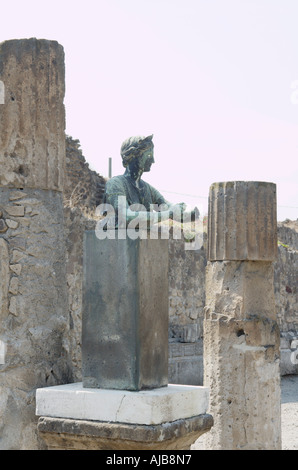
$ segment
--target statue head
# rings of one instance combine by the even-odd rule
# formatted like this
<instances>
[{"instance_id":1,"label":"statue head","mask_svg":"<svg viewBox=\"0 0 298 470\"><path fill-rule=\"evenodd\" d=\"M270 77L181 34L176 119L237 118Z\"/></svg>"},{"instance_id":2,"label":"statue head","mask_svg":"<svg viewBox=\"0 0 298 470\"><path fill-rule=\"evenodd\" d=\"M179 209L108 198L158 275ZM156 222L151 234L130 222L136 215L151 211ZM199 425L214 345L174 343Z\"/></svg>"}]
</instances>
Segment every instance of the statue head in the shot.
<instances>
[{"instance_id":1,"label":"statue head","mask_svg":"<svg viewBox=\"0 0 298 470\"><path fill-rule=\"evenodd\" d=\"M142 162L142 166L144 166L144 171L149 171L152 163L154 162L153 153L153 149L154 147L152 139L153 139L153 135L147 136L149 137L139 136L131 137L125 140L122 144L120 154L121 152L122 161L124 168L128 167L131 163L141 163L144 156L144 162Z\"/></svg>"}]
</instances>

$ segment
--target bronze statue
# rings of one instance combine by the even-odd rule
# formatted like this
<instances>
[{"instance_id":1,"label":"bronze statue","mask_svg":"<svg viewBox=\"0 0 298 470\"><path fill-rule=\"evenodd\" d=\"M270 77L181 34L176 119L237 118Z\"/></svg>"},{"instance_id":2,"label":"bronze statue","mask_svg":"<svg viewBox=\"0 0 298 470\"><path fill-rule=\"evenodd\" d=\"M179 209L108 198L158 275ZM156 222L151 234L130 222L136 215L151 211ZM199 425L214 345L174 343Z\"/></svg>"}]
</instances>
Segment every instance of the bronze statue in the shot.
<instances>
[{"instance_id":1,"label":"bronze statue","mask_svg":"<svg viewBox=\"0 0 298 470\"><path fill-rule=\"evenodd\" d=\"M185 203L173 204L169 202L153 187L141 178L144 172L149 172L154 161L154 152L153 135L145 137L141 136L131 137L125 140L121 147L121 151L122 163L126 170L123 175L112 177L106 184L104 199L104 203L113 207L115 211L116 221L116 228L119 220L125 220L126 226L137 217L139 222L144 226L156 223L162 220L171 219L182 222L186 207ZM192 220L198 216L198 210L196 209L189 215ZM122 201L125 196L125 204L119 204L119 200Z\"/></svg>"}]
</instances>

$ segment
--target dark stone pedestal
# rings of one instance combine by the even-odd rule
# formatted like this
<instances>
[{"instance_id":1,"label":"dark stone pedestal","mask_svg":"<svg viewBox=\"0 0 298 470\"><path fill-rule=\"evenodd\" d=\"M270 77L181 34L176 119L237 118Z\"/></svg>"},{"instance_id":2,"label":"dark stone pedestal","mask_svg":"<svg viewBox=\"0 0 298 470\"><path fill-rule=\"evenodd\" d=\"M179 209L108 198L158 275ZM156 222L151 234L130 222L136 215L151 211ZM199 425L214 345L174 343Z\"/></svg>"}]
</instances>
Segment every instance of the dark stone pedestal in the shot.
<instances>
[{"instance_id":1,"label":"dark stone pedestal","mask_svg":"<svg viewBox=\"0 0 298 470\"><path fill-rule=\"evenodd\" d=\"M82 362L83 386L89 388L101 388L131 390L138 390L162 387L168 385L168 240L156 239L131 239L128 234L125 239L98 239L93 231L86 231L84 242L84 272L82 338Z\"/></svg>"}]
</instances>

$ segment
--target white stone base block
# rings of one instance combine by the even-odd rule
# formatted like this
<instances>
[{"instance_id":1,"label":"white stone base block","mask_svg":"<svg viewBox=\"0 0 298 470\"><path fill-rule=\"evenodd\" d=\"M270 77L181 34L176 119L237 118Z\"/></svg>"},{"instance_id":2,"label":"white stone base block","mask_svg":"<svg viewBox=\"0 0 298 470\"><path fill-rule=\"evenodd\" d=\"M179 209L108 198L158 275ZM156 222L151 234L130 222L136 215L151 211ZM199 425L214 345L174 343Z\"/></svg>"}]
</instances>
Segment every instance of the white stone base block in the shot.
<instances>
[{"instance_id":1,"label":"white stone base block","mask_svg":"<svg viewBox=\"0 0 298 470\"><path fill-rule=\"evenodd\" d=\"M207 412L209 401L209 388L201 386L171 385L157 389L133 392L122 390L83 388L82 383L69 384L37 389L36 394L36 416L43 416L73 419L148 425L155 425L204 414Z\"/></svg>"}]
</instances>

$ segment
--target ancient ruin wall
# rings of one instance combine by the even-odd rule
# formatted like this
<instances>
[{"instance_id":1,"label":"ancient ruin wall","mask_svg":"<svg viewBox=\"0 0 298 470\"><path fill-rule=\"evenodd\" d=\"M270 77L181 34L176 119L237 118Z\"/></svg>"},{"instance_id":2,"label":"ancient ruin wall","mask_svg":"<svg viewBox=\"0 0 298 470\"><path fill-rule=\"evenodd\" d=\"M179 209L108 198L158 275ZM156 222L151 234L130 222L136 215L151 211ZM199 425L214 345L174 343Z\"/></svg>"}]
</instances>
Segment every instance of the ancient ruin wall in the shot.
<instances>
[{"instance_id":1,"label":"ancient ruin wall","mask_svg":"<svg viewBox=\"0 0 298 470\"><path fill-rule=\"evenodd\" d=\"M66 274L68 293L69 335L69 341L72 360L74 382L82 380L81 371L81 340L82 318L82 294L83 272L83 235L85 230L94 228L96 223L95 211L97 206L102 202L105 184L105 178L94 171L90 168L81 150L79 141L67 135L66 140L66 171L65 184L63 196L64 200L65 237L66 251Z\"/></svg>"},{"instance_id":2,"label":"ancient ruin wall","mask_svg":"<svg viewBox=\"0 0 298 470\"><path fill-rule=\"evenodd\" d=\"M298 332L298 220L295 222L287 221L278 224L278 259L275 265L274 273L275 289L275 293L278 319L281 331L285 332L292 331Z\"/></svg>"},{"instance_id":3,"label":"ancient ruin wall","mask_svg":"<svg viewBox=\"0 0 298 470\"><path fill-rule=\"evenodd\" d=\"M79 140L74 140L71 136L66 136L66 157L65 182L63 191L65 207L78 208L86 215L93 217L96 207L101 203L106 181L104 177L98 174L90 168L81 150Z\"/></svg>"}]
</instances>

